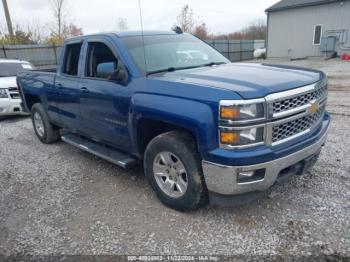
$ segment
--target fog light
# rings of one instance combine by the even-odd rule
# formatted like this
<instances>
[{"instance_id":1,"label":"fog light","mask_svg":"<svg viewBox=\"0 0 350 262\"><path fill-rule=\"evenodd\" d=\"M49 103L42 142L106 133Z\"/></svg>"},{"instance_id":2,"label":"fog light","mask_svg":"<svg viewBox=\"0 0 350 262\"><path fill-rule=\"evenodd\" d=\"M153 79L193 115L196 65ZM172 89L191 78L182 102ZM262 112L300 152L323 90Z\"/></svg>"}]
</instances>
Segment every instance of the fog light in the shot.
<instances>
[{"instance_id":1,"label":"fog light","mask_svg":"<svg viewBox=\"0 0 350 262\"><path fill-rule=\"evenodd\" d=\"M265 173L265 169L260 169L258 170L248 171L244 171L238 172L237 177L237 183L245 183L257 181L264 179Z\"/></svg>"}]
</instances>

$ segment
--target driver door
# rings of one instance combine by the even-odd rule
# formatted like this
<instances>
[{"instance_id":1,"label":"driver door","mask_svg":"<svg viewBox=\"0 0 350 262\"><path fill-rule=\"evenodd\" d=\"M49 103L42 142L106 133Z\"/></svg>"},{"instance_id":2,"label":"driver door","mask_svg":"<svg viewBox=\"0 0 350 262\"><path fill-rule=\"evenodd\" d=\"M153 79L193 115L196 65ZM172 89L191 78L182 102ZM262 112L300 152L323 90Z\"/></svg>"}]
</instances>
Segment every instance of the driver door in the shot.
<instances>
[{"instance_id":1,"label":"driver door","mask_svg":"<svg viewBox=\"0 0 350 262\"><path fill-rule=\"evenodd\" d=\"M80 91L80 109L82 117L83 132L87 136L95 140L123 149L127 149L130 144L130 138L127 126L127 120L130 100L128 88L127 84L118 83L117 81L109 80L109 76L98 71L105 70L112 65L115 68L123 66L113 45L107 41L91 41L86 43L85 52L86 50L85 69L79 85Z\"/></svg>"}]
</instances>

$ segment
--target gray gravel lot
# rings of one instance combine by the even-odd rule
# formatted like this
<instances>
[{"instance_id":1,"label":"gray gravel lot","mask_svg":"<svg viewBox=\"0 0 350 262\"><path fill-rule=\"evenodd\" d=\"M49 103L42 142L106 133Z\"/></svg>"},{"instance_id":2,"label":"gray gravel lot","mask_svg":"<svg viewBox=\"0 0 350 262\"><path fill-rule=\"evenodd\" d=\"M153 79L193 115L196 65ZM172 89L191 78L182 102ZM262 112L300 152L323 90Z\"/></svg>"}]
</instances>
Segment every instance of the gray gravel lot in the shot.
<instances>
[{"instance_id":1,"label":"gray gravel lot","mask_svg":"<svg viewBox=\"0 0 350 262\"><path fill-rule=\"evenodd\" d=\"M194 212L182 213L164 207L158 200L146 182L141 168L124 170L62 142L51 145L41 144L35 136L29 118L10 118L0 122L0 254L11 255L23 253L37 255L61 254L176 254L268 255L293 256L317 254L350 256L350 131L350 63L335 61L306 60L291 63L323 69L329 74L331 89L328 109L333 116L329 138L317 165L308 174L294 178L286 184L276 187L268 197L247 205L233 208L207 207Z\"/></svg>"}]
</instances>

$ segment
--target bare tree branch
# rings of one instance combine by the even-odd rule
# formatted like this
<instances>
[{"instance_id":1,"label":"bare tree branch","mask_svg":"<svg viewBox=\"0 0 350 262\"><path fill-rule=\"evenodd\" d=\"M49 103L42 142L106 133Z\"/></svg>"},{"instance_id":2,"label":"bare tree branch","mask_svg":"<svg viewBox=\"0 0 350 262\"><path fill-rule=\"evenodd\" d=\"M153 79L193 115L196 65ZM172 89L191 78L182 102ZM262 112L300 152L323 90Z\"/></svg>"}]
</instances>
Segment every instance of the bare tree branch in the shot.
<instances>
[{"instance_id":1,"label":"bare tree branch","mask_svg":"<svg viewBox=\"0 0 350 262\"><path fill-rule=\"evenodd\" d=\"M65 20L67 15L67 0L49 0L51 1L51 5L54 17L54 28L52 34L56 37L61 40L62 39L62 35L65 24Z\"/></svg>"},{"instance_id":2,"label":"bare tree branch","mask_svg":"<svg viewBox=\"0 0 350 262\"><path fill-rule=\"evenodd\" d=\"M206 25L206 23L202 23L202 24L196 26L193 32L194 35L203 40L207 40L209 37L208 29Z\"/></svg>"},{"instance_id":3,"label":"bare tree branch","mask_svg":"<svg viewBox=\"0 0 350 262\"><path fill-rule=\"evenodd\" d=\"M177 20L178 26L180 26L183 32L187 32L191 33L195 24L195 19L194 21L193 13L192 9L190 9L189 5L185 5L182 9L178 16L177 15Z\"/></svg>"},{"instance_id":4,"label":"bare tree branch","mask_svg":"<svg viewBox=\"0 0 350 262\"><path fill-rule=\"evenodd\" d=\"M127 31L128 29L128 24L126 19L121 17L118 19L118 30L121 31Z\"/></svg>"}]
</instances>

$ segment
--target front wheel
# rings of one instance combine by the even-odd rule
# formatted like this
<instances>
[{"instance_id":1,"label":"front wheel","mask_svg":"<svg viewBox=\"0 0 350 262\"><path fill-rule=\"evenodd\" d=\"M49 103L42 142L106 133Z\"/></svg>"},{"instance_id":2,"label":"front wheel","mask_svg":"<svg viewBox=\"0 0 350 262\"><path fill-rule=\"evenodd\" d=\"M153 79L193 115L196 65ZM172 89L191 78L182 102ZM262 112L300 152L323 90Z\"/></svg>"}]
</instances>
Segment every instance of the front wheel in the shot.
<instances>
[{"instance_id":1,"label":"front wheel","mask_svg":"<svg viewBox=\"0 0 350 262\"><path fill-rule=\"evenodd\" d=\"M36 134L40 141L46 144L49 144L57 141L61 138L60 137L59 129L54 126L50 123L49 119L44 109L41 104L37 103L38 104L34 104L31 110L31 117L33 125L34 130Z\"/></svg>"},{"instance_id":2,"label":"front wheel","mask_svg":"<svg viewBox=\"0 0 350 262\"><path fill-rule=\"evenodd\" d=\"M160 135L153 139L146 148L144 162L145 174L150 184L155 191L159 199L166 205L177 210L182 211L197 209L207 203L207 190L204 181L199 157L195 143L190 135L182 132L169 132Z\"/></svg>"}]
</instances>

